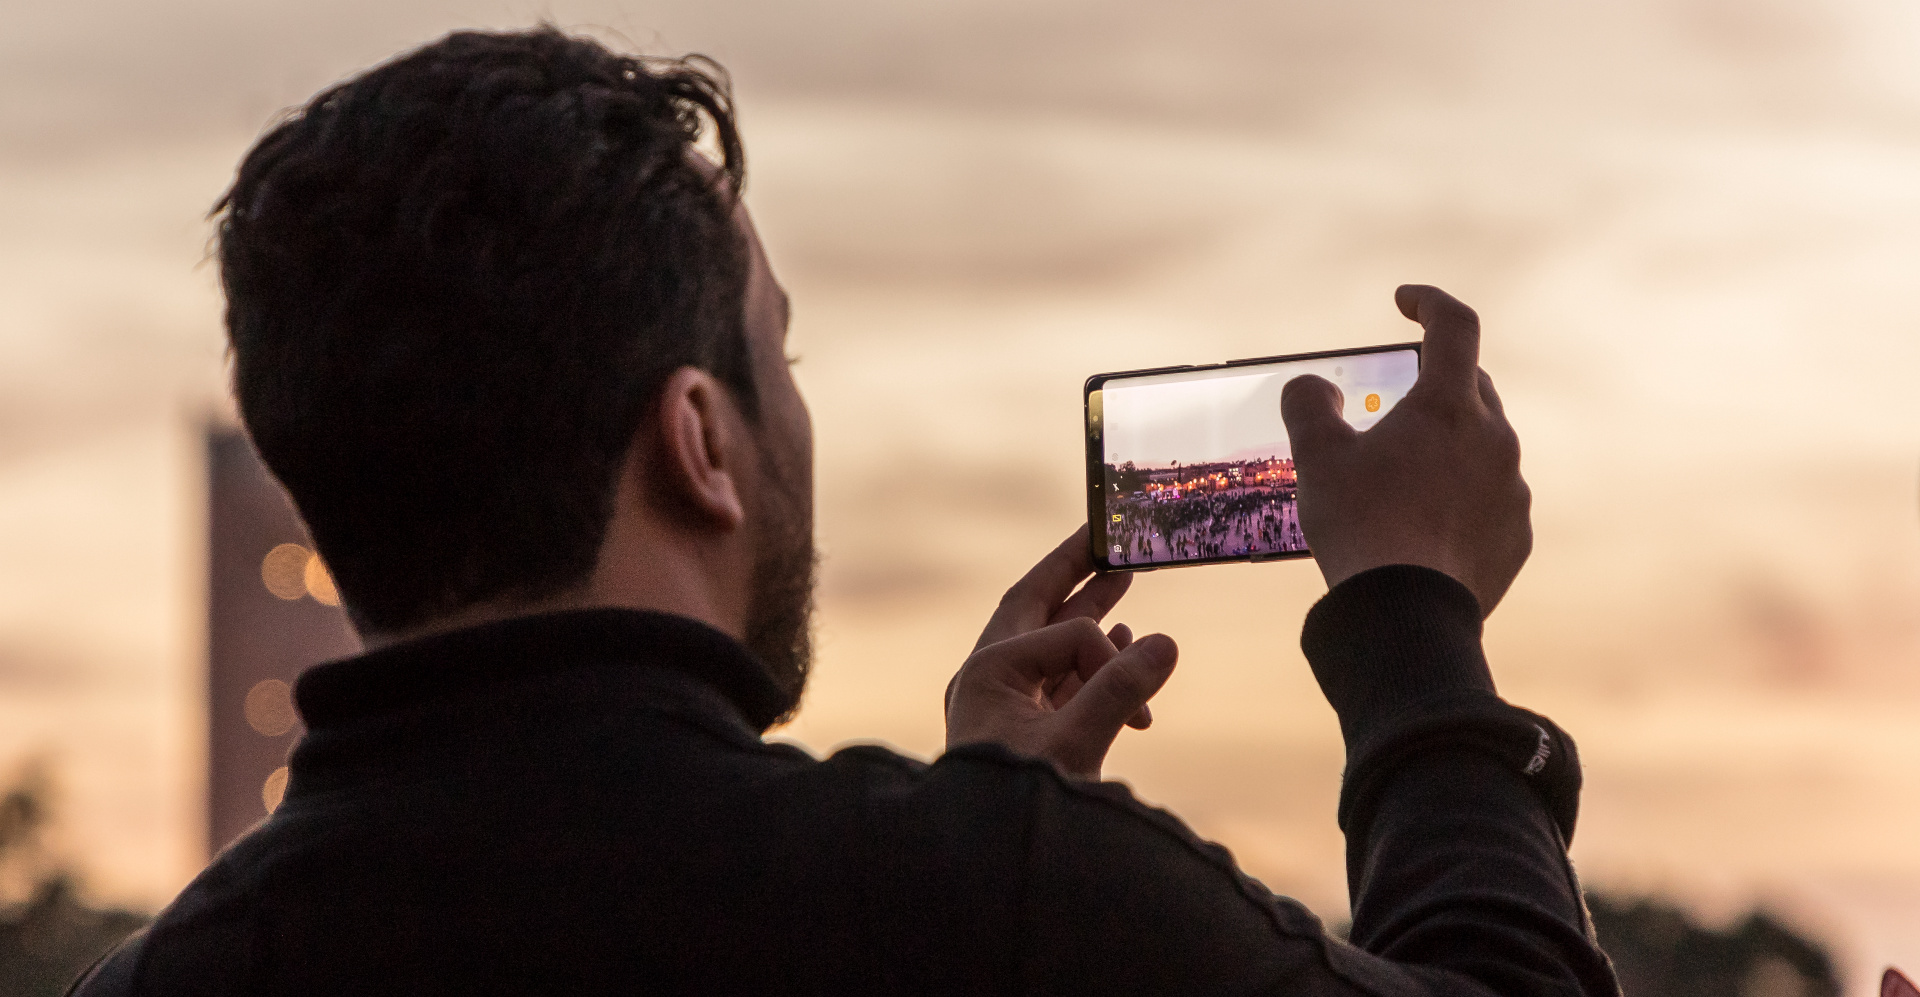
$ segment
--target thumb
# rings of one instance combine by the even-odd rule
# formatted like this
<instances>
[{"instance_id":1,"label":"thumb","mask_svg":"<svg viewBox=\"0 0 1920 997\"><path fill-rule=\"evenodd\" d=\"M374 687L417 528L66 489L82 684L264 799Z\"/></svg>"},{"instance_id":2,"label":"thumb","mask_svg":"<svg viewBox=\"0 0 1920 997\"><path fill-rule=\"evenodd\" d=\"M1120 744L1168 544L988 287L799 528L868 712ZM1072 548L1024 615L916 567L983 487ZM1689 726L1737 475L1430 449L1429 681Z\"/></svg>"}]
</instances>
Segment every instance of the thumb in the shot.
<instances>
[{"instance_id":1,"label":"thumb","mask_svg":"<svg viewBox=\"0 0 1920 997\"><path fill-rule=\"evenodd\" d=\"M1336 385L1316 375L1303 375L1290 380L1282 390L1281 411L1296 462L1315 463L1320 454L1351 442L1358 433L1341 415L1345 397Z\"/></svg>"},{"instance_id":2,"label":"thumb","mask_svg":"<svg viewBox=\"0 0 1920 997\"><path fill-rule=\"evenodd\" d=\"M1084 678L1086 683L1062 709L1061 721L1072 731L1074 739L1099 740L1102 749L1116 737L1121 727L1139 712L1167 681L1177 663L1178 649L1174 641L1164 634L1154 634L1136 640Z\"/></svg>"}]
</instances>

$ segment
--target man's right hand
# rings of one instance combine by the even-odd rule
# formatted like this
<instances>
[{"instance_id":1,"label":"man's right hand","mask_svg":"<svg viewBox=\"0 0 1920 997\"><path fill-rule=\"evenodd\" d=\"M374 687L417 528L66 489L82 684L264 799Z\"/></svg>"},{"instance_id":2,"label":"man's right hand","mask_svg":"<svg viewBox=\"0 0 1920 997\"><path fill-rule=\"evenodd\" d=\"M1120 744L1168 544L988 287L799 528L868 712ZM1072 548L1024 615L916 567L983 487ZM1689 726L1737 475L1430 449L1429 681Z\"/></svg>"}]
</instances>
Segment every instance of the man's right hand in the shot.
<instances>
[{"instance_id":1,"label":"man's right hand","mask_svg":"<svg viewBox=\"0 0 1920 997\"><path fill-rule=\"evenodd\" d=\"M1343 394L1330 382L1309 374L1286 384L1281 409L1292 443L1299 484L1299 516L1303 534L1330 588L1372 567L1409 563L1436 569L1463 583L1476 596L1483 616L1493 612L1531 551L1530 492L1519 472L1520 448L1489 377L1478 366L1479 325L1473 310L1435 287L1407 284L1396 290L1396 303L1405 316L1421 323L1425 333L1419 377L1404 399L1371 429L1360 433L1342 418Z\"/></svg>"},{"instance_id":2,"label":"man's right hand","mask_svg":"<svg viewBox=\"0 0 1920 997\"><path fill-rule=\"evenodd\" d=\"M1098 780L1106 753L1124 725L1144 730L1152 721L1147 703L1169 678L1178 658L1177 645L1166 635L1153 634L1136 641L1124 624L1103 633L1099 623L1125 593L1133 578L1127 573L1096 574L1084 525L1010 588L983 632L974 651L947 686L947 747L976 742L994 742L1055 763L1065 773Z\"/></svg>"}]
</instances>

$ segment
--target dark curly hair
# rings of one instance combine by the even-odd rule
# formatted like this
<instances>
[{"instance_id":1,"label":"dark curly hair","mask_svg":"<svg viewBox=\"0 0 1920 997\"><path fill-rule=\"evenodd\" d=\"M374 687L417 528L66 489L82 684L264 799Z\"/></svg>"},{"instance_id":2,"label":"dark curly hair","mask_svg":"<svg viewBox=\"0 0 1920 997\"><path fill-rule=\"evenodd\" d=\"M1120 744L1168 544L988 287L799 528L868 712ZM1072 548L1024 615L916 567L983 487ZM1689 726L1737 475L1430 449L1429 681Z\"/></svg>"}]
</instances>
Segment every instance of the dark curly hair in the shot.
<instances>
[{"instance_id":1,"label":"dark curly hair","mask_svg":"<svg viewBox=\"0 0 1920 997\"><path fill-rule=\"evenodd\" d=\"M330 88L270 130L243 159L232 187L214 208L236 400L260 456L292 495L358 624L375 632L394 632L472 603L556 594L584 580L594 567L610 516L615 478L646 411L673 370L698 366L727 385L750 418L759 415L744 326L747 245L731 218L745 170L725 71L707 59L638 59L546 26L516 33L458 32ZM720 169L704 169L691 157L707 121L717 134Z\"/></svg>"}]
</instances>

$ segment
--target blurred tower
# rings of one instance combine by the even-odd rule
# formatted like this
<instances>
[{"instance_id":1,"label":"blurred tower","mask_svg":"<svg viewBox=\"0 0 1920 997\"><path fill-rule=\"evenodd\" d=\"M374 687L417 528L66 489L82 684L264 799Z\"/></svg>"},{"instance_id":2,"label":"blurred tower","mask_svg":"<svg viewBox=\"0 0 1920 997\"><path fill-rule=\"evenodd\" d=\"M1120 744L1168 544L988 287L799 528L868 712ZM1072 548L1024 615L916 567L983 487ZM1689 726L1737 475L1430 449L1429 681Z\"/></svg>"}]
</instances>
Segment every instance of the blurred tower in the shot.
<instances>
[{"instance_id":1,"label":"blurred tower","mask_svg":"<svg viewBox=\"0 0 1920 997\"><path fill-rule=\"evenodd\" d=\"M208 700L209 734L208 822L210 852L218 852L276 807L286 784L286 756L302 730L290 699L291 684L307 665L358 653L360 645L341 610L331 580L282 489L261 464L243 433L233 428L210 426L205 433L209 503Z\"/></svg>"}]
</instances>

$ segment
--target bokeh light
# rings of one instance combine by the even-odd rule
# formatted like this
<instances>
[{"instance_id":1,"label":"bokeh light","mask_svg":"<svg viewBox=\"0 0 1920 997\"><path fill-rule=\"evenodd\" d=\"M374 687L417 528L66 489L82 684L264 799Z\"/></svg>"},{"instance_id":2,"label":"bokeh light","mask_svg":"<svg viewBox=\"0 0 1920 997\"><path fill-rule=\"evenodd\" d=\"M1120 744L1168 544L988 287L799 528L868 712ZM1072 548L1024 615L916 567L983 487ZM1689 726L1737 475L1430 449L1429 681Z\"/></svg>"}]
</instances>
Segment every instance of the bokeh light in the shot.
<instances>
[{"instance_id":1,"label":"bokeh light","mask_svg":"<svg viewBox=\"0 0 1920 997\"><path fill-rule=\"evenodd\" d=\"M266 812L271 813L277 809L284 796L289 776L288 767L282 766L273 771L267 778L262 787L262 801Z\"/></svg>"},{"instance_id":2,"label":"bokeh light","mask_svg":"<svg viewBox=\"0 0 1920 997\"><path fill-rule=\"evenodd\" d=\"M262 736L275 737L283 735L292 729L297 721L297 714L291 696L291 688L287 682L277 679L268 679L255 684L248 692L244 705L244 714L249 725Z\"/></svg>"},{"instance_id":3,"label":"bokeh light","mask_svg":"<svg viewBox=\"0 0 1920 997\"><path fill-rule=\"evenodd\" d=\"M283 543L272 548L261 561L261 576L266 588L277 598L293 602L308 594L307 572L309 563L314 559L313 553L302 545L291 543Z\"/></svg>"},{"instance_id":4,"label":"bokeh light","mask_svg":"<svg viewBox=\"0 0 1920 997\"><path fill-rule=\"evenodd\" d=\"M339 596L330 573L321 558L316 554L309 557L303 570L303 586L306 593L319 603L329 606L338 606L340 602Z\"/></svg>"}]
</instances>

